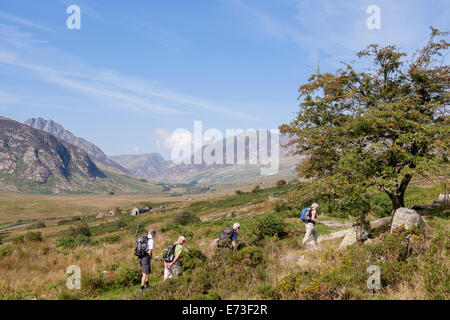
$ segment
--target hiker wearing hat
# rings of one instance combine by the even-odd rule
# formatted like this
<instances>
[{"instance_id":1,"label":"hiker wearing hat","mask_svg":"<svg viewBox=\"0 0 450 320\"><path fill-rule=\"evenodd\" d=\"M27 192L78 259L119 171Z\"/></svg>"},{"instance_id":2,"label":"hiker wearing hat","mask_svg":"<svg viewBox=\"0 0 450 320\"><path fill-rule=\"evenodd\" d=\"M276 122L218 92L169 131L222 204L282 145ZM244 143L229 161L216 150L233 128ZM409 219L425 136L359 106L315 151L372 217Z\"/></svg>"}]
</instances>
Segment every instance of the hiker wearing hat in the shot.
<instances>
[{"instance_id":1,"label":"hiker wearing hat","mask_svg":"<svg viewBox=\"0 0 450 320\"><path fill-rule=\"evenodd\" d=\"M180 236L177 242L168 246L163 252L162 257L164 261L164 282L169 278L180 276L182 274L182 270L180 262L180 258L183 251L183 245L186 241L185 236Z\"/></svg>"},{"instance_id":2,"label":"hiker wearing hat","mask_svg":"<svg viewBox=\"0 0 450 320\"><path fill-rule=\"evenodd\" d=\"M217 240L216 243L217 243L217 247L222 248L237 249L238 236L238 232L240 228L240 224L236 222L235 224L234 222L233 228L227 228L222 232L220 236Z\"/></svg>"},{"instance_id":3,"label":"hiker wearing hat","mask_svg":"<svg viewBox=\"0 0 450 320\"><path fill-rule=\"evenodd\" d=\"M303 247L307 242L308 242L311 237L313 237L315 246L317 246L318 242L317 241L318 235L317 237L317 232L314 227L316 223L317 223L321 224L322 222L317 219L318 214L317 210L319 206L316 202L311 205L311 208L307 208L303 209L301 219L303 221L306 223L306 227L305 225L306 231L305 236L302 242Z\"/></svg>"},{"instance_id":4,"label":"hiker wearing hat","mask_svg":"<svg viewBox=\"0 0 450 320\"><path fill-rule=\"evenodd\" d=\"M153 229L150 229L147 236L144 235L139 237L136 243L135 254L137 256L143 273L141 281L141 286L140 290L142 292L148 288L148 278L151 271L151 260L154 247L154 236L157 232Z\"/></svg>"}]
</instances>

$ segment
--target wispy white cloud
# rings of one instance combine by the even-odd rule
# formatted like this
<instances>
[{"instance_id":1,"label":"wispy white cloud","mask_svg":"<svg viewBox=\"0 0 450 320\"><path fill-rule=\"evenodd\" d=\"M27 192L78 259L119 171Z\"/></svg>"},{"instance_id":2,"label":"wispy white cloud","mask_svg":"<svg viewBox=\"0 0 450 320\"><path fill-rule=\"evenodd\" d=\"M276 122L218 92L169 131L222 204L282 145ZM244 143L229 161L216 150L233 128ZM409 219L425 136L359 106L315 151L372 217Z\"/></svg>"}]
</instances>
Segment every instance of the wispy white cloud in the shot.
<instances>
[{"instance_id":1,"label":"wispy white cloud","mask_svg":"<svg viewBox=\"0 0 450 320\"><path fill-rule=\"evenodd\" d=\"M66 54L57 49L47 45L36 45L37 40L34 35L21 32L14 26L0 24L0 63L21 69L29 72L34 76L56 85L72 89L105 101L107 105L115 106L138 112L144 112L148 110L164 114L181 114L194 113L202 110L220 113L232 117L255 120L257 117L193 96L180 93L174 90L163 88L148 80L107 69L101 69L90 66L77 58Z\"/></svg>"},{"instance_id":2,"label":"wispy white cloud","mask_svg":"<svg viewBox=\"0 0 450 320\"><path fill-rule=\"evenodd\" d=\"M5 20L11 22L25 26L35 28L37 28L44 31L50 32L54 32L54 30L45 26L23 18L4 11L0 11L0 18L1 20Z\"/></svg>"},{"instance_id":3,"label":"wispy white cloud","mask_svg":"<svg viewBox=\"0 0 450 320\"><path fill-rule=\"evenodd\" d=\"M186 44L186 40L178 35L174 33L164 29L158 26L147 21L143 21L139 19L132 17L122 16L119 21L124 27L138 35L143 38L149 39L158 43L162 46L168 49L178 49Z\"/></svg>"},{"instance_id":4,"label":"wispy white cloud","mask_svg":"<svg viewBox=\"0 0 450 320\"><path fill-rule=\"evenodd\" d=\"M334 68L342 61L348 62L356 57L356 53L371 43L378 43L382 45L393 44L410 53L423 44L429 35L429 25L444 29L448 28L449 24L450 8L445 1L435 1L432 6L426 1L397 0L399 1L383 0L374 1L370 0L353 1L343 0L292 0L283 2L289 9L287 15L278 15L263 9L257 4L242 0L233 0L232 3L236 9L237 14L244 15L245 23L252 22L255 26L256 32L261 33L278 40L284 40L294 42L300 49L308 51L308 63L314 63L318 61ZM367 6L377 4L381 10L381 30L369 30L365 24L369 16L366 12Z\"/></svg>"}]
</instances>

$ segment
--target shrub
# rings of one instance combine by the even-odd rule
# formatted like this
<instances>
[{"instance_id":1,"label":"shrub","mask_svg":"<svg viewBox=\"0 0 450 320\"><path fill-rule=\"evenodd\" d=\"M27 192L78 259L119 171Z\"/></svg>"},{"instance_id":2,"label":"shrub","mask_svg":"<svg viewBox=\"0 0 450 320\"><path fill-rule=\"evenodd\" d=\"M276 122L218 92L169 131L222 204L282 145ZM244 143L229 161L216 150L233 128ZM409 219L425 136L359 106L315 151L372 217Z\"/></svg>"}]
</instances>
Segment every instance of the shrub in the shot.
<instances>
[{"instance_id":1,"label":"shrub","mask_svg":"<svg viewBox=\"0 0 450 320\"><path fill-rule=\"evenodd\" d=\"M277 181L276 186L276 187L280 187L286 185L286 181L282 179L281 179Z\"/></svg>"},{"instance_id":2,"label":"shrub","mask_svg":"<svg viewBox=\"0 0 450 320\"><path fill-rule=\"evenodd\" d=\"M279 217L274 214L270 214L256 219L255 223L248 227L247 233L249 236L250 243L255 244L262 241L267 237L273 237L282 238L286 233L285 228L287 227L281 217Z\"/></svg>"},{"instance_id":3,"label":"shrub","mask_svg":"<svg viewBox=\"0 0 450 320\"><path fill-rule=\"evenodd\" d=\"M99 242L106 243L115 243L120 241L121 240L121 236L116 234L114 235L106 236L99 239Z\"/></svg>"},{"instance_id":4,"label":"shrub","mask_svg":"<svg viewBox=\"0 0 450 320\"><path fill-rule=\"evenodd\" d=\"M252 189L252 193L255 193L261 190L260 186L258 185L257 185Z\"/></svg>"},{"instance_id":5,"label":"shrub","mask_svg":"<svg viewBox=\"0 0 450 320\"><path fill-rule=\"evenodd\" d=\"M75 237L80 235L81 236L90 237L91 235L91 233L89 227L87 223L83 223L78 226L74 228L72 227L69 228L68 233L69 236L73 236Z\"/></svg>"},{"instance_id":6,"label":"shrub","mask_svg":"<svg viewBox=\"0 0 450 320\"><path fill-rule=\"evenodd\" d=\"M136 220L132 222L128 224L127 224L126 228L131 235L136 236L145 233L145 225L142 221Z\"/></svg>"},{"instance_id":7,"label":"shrub","mask_svg":"<svg viewBox=\"0 0 450 320\"><path fill-rule=\"evenodd\" d=\"M94 245L98 243L98 240L94 240L89 237L82 235L77 235L75 236L65 236L57 239L56 245L57 247L66 248L74 248L78 246L85 245Z\"/></svg>"},{"instance_id":8,"label":"shrub","mask_svg":"<svg viewBox=\"0 0 450 320\"><path fill-rule=\"evenodd\" d=\"M135 285L141 282L140 281L142 276L142 272L139 268L138 264L134 260L133 262L121 263L117 269L114 278L114 285L119 288L128 287L131 285Z\"/></svg>"},{"instance_id":9,"label":"shrub","mask_svg":"<svg viewBox=\"0 0 450 320\"><path fill-rule=\"evenodd\" d=\"M166 225L161 228L161 232L163 232L164 233L172 230L179 231L181 230L181 226L179 225L172 224L168 224Z\"/></svg>"},{"instance_id":10,"label":"shrub","mask_svg":"<svg viewBox=\"0 0 450 320\"><path fill-rule=\"evenodd\" d=\"M248 246L236 252L235 253L232 260L234 265L235 264L240 264L246 267L254 268L261 265L264 261L264 255L262 247Z\"/></svg>"},{"instance_id":11,"label":"shrub","mask_svg":"<svg viewBox=\"0 0 450 320\"><path fill-rule=\"evenodd\" d=\"M181 211L183 212L176 213L174 216L173 220L173 224L178 225L186 225L197 222L200 222L200 220L195 214L190 211Z\"/></svg>"},{"instance_id":12,"label":"shrub","mask_svg":"<svg viewBox=\"0 0 450 320\"><path fill-rule=\"evenodd\" d=\"M9 256L14 250L15 249L11 246L1 246L0 249L0 257L2 257Z\"/></svg>"},{"instance_id":13,"label":"shrub","mask_svg":"<svg viewBox=\"0 0 450 320\"><path fill-rule=\"evenodd\" d=\"M241 195L245 193L244 192L240 190L235 190L235 194L237 195Z\"/></svg>"},{"instance_id":14,"label":"shrub","mask_svg":"<svg viewBox=\"0 0 450 320\"><path fill-rule=\"evenodd\" d=\"M190 248L186 250L184 250L182 259L183 271L191 270L194 269L200 265L207 260L206 256L199 250L194 248Z\"/></svg>"},{"instance_id":15,"label":"shrub","mask_svg":"<svg viewBox=\"0 0 450 320\"><path fill-rule=\"evenodd\" d=\"M274 203L274 209L276 212L280 212L292 209L292 206L288 203L285 201L279 200Z\"/></svg>"},{"instance_id":16,"label":"shrub","mask_svg":"<svg viewBox=\"0 0 450 320\"><path fill-rule=\"evenodd\" d=\"M29 232L24 235L24 241L27 242L42 241L42 236L41 232Z\"/></svg>"},{"instance_id":17,"label":"shrub","mask_svg":"<svg viewBox=\"0 0 450 320\"><path fill-rule=\"evenodd\" d=\"M120 217L119 217L117 221L115 223L116 225L118 230L120 230L122 228L126 227L128 224L128 222L126 218L122 216Z\"/></svg>"},{"instance_id":18,"label":"shrub","mask_svg":"<svg viewBox=\"0 0 450 320\"><path fill-rule=\"evenodd\" d=\"M14 237L13 237L10 239L12 243L13 242L15 244L25 243L24 242L24 235L19 235Z\"/></svg>"}]
</instances>

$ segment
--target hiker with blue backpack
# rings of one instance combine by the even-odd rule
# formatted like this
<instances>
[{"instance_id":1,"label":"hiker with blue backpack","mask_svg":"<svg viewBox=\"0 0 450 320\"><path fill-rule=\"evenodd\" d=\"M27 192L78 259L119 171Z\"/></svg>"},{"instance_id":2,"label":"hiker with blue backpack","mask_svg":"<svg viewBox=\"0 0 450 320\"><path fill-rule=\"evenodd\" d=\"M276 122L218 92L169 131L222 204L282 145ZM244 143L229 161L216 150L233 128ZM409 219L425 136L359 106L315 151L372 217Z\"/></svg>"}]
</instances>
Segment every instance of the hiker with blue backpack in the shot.
<instances>
[{"instance_id":1,"label":"hiker with blue backpack","mask_svg":"<svg viewBox=\"0 0 450 320\"><path fill-rule=\"evenodd\" d=\"M319 206L317 203L313 203L310 208L304 208L302 211L301 216L301 220L306 223L306 231L305 236L302 242L303 247L308 241L312 236L316 247L318 245L317 238L317 232L313 226L317 223L321 224L322 222L317 219L318 214L317 210Z\"/></svg>"},{"instance_id":2,"label":"hiker with blue backpack","mask_svg":"<svg viewBox=\"0 0 450 320\"><path fill-rule=\"evenodd\" d=\"M141 292L145 291L148 287L148 278L151 271L151 260L154 247L154 236L157 232L153 229L150 229L147 236L143 235L138 238L136 242L135 250L135 254L138 258L143 274L141 280L141 289L140 287Z\"/></svg>"},{"instance_id":3,"label":"hiker with blue backpack","mask_svg":"<svg viewBox=\"0 0 450 320\"><path fill-rule=\"evenodd\" d=\"M180 236L177 242L168 246L163 252L162 257L164 261L164 282L169 278L173 278L175 276L179 276L182 274L182 270L180 262L180 258L183 251L183 245L186 241L185 237Z\"/></svg>"}]
</instances>

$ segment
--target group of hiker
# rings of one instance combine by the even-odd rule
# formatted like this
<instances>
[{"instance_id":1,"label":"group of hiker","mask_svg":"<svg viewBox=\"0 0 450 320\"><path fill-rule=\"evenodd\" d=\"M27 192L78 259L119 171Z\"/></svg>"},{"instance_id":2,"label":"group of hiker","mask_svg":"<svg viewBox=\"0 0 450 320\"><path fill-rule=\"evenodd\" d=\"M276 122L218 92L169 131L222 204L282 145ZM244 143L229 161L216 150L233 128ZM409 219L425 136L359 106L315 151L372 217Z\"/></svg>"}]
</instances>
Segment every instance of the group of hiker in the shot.
<instances>
[{"instance_id":1,"label":"group of hiker","mask_svg":"<svg viewBox=\"0 0 450 320\"><path fill-rule=\"evenodd\" d=\"M149 287L148 280L151 269L151 263L154 247L154 238L157 232L153 229L149 229L148 234L140 236L136 241L135 254L137 256L143 273L141 281L141 293ZM164 281L170 278L177 277L182 274L181 260L181 256L183 252L183 246L186 242L185 236L179 236L178 241L168 246L164 249L161 257L164 262ZM301 213L301 219L306 225L306 229L305 236L302 242L303 247L312 237L316 246L318 237L317 232L314 227L316 223L321 224L322 222L317 219L318 215L318 210L319 204L313 203L310 208L304 208ZM227 228L223 230L219 238L214 241L218 248L226 248L232 250L238 250L238 233L240 229L240 225L237 221L232 228Z\"/></svg>"}]
</instances>

